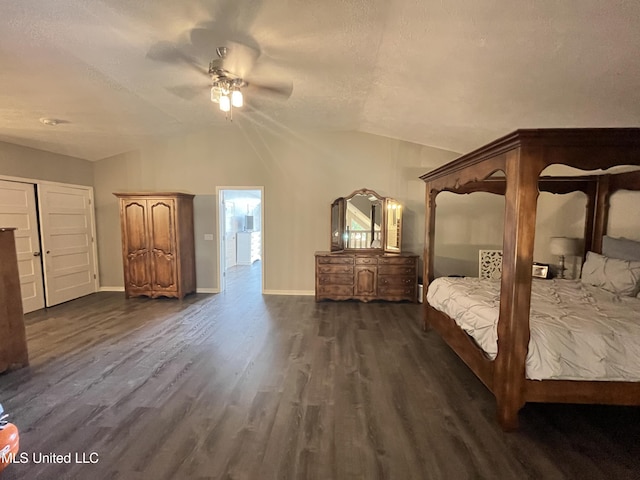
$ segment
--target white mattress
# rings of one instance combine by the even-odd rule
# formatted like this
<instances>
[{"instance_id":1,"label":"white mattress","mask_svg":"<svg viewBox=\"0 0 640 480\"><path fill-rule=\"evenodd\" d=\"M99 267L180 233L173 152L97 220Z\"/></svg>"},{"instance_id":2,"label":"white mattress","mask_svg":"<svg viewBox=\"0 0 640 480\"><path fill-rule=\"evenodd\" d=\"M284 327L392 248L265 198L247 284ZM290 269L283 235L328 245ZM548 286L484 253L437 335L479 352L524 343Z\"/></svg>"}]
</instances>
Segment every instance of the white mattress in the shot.
<instances>
[{"instance_id":1,"label":"white mattress","mask_svg":"<svg viewBox=\"0 0 640 480\"><path fill-rule=\"evenodd\" d=\"M583 284L578 280L554 280L533 279L530 325L530 339L526 364L526 377L533 380L550 379L640 381L640 299L633 297L619 297L604 290ZM475 278L454 278L444 277L437 279L429 285L427 300L433 307L445 313L473 338L492 361L497 355L497 323L499 311L500 282Z\"/></svg>"}]
</instances>

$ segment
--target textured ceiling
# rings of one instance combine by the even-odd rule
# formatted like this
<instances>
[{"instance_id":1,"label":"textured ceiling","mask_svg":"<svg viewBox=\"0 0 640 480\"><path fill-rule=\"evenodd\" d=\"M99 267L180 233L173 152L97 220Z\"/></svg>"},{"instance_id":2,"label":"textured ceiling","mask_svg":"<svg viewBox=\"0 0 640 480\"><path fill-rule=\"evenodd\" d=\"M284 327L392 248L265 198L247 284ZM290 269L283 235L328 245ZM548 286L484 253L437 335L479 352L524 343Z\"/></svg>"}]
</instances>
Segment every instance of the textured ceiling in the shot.
<instances>
[{"instance_id":1,"label":"textured ceiling","mask_svg":"<svg viewBox=\"0 0 640 480\"><path fill-rule=\"evenodd\" d=\"M255 82L285 81L293 84L293 94L286 100L246 95L255 108L234 114L234 122L252 121L271 129L296 127L361 131L464 152L517 128L577 126L640 126L640 1L476 0L327 0L316 2L297 0L223 0L219 1L175 0L22 0L0 2L0 140L94 160L130 150L150 139L205 128L234 128L208 99L207 77L193 69L194 64L206 69L218 46L232 40L253 47L260 53L248 76ZM38 121L42 117L62 120L57 127L48 127Z\"/></svg>"}]
</instances>

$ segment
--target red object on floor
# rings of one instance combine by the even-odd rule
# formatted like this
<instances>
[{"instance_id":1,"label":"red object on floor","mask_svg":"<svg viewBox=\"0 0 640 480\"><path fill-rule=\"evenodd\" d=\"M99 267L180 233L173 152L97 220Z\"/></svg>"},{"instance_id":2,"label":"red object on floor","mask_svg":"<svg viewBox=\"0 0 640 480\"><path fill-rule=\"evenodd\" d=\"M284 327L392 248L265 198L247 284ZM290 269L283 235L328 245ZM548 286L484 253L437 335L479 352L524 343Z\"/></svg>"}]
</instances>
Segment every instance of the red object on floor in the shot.
<instances>
[{"instance_id":1,"label":"red object on floor","mask_svg":"<svg viewBox=\"0 0 640 480\"><path fill-rule=\"evenodd\" d=\"M19 433L17 428L14 424L8 423L0 430L0 472L4 470L9 465L11 461L17 454L19 450Z\"/></svg>"}]
</instances>

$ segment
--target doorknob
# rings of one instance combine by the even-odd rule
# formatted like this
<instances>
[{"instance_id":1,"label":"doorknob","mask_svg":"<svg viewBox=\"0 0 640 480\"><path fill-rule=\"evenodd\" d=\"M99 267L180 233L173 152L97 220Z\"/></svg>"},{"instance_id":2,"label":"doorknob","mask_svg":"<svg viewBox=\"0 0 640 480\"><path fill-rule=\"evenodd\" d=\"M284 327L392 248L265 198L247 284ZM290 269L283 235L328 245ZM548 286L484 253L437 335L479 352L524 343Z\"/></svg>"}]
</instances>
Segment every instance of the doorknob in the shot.
<instances>
[{"instance_id":1,"label":"doorknob","mask_svg":"<svg viewBox=\"0 0 640 480\"><path fill-rule=\"evenodd\" d=\"M33 256L38 257L42 254L39 252L33 252Z\"/></svg>"}]
</instances>

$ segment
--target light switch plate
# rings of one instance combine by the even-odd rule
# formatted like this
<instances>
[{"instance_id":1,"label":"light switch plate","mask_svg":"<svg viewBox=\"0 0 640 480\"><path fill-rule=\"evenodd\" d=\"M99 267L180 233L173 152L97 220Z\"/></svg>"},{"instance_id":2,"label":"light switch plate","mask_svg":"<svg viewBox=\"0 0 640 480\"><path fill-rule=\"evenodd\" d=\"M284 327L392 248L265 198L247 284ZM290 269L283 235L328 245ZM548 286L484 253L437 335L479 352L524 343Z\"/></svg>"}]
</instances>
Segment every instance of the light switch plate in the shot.
<instances>
[{"instance_id":1,"label":"light switch plate","mask_svg":"<svg viewBox=\"0 0 640 480\"><path fill-rule=\"evenodd\" d=\"M204 234L204 240L207 241L213 241L214 239L214 235L212 234Z\"/></svg>"}]
</instances>

